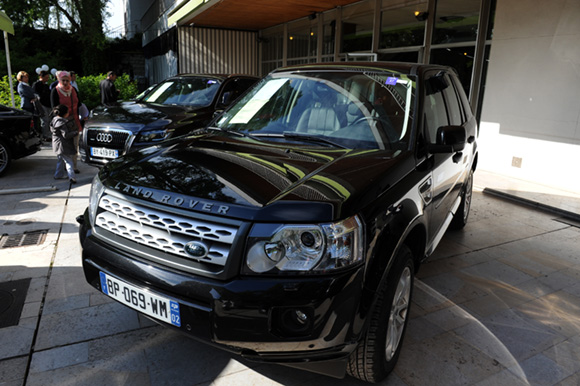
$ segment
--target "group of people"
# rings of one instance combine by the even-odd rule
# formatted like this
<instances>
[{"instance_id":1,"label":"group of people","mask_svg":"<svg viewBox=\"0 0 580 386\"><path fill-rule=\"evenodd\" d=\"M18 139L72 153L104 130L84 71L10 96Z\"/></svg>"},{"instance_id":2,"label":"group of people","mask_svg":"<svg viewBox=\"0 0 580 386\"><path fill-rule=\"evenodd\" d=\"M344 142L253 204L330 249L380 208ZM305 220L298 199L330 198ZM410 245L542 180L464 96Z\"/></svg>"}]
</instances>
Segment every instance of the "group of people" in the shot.
<instances>
[{"instance_id":1,"label":"group of people","mask_svg":"<svg viewBox=\"0 0 580 386\"><path fill-rule=\"evenodd\" d=\"M21 109L38 114L40 118L42 127L42 134L46 140L51 140L53 149L57 156L57 161L54 179L68 179L72 183L76 183L76 174L80 172L77 166L77 156L80 136L82 132L84 120L89 116L88 108L82 103L76 82L76 73L66 71L56 71L57 80L49 86L48 81L51 75L46 71L40 71L38 80L31 86L29 82L29 74L21 70L17 75L18 85L17 90L21 98ZM100 82L101 100L102 104L107 105L115 104L119 96L114 84L117 76L113 71L109 71L106 78Z\"/></svg>"}]
</instances>

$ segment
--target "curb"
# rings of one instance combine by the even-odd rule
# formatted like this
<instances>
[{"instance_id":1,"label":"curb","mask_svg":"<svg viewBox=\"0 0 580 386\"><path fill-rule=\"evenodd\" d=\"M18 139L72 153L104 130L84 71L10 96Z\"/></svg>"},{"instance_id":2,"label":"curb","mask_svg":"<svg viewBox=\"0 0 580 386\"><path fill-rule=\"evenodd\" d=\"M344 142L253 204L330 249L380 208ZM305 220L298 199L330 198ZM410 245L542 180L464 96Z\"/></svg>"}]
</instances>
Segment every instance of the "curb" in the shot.
<instances>
[{"instance_id":1,"label":"curb","mask_svg":"<svg viewBox=\"0 0 580 386\"><path fill-rule=\"evenodd\" d=\"M504 192L499 190L488 188L484 188L482 191L483 193L517 203L560 216L567 219L575 221L580 222L580 214L552 206L536 201L528 199Z\"/></svg>"}]
</instances>

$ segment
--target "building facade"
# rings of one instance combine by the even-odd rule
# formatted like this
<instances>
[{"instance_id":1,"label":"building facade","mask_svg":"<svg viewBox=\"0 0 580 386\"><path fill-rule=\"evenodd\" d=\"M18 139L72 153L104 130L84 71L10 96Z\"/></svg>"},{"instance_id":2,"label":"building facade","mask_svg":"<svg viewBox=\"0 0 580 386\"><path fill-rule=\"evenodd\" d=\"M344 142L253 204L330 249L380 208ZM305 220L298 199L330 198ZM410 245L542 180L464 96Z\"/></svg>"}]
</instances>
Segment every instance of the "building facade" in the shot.
<instances>
[{"instance_id":1,"label":"building facade","mask_svg":"<svg viewBox=\"0 0 580 386\"><path fill-rule=\"evenodd\" d=\"M153 83L173 74L188 72L239 72L263 76L275 68L286 65L345 60L389 60L449 65L456 69L480 123L481 167L498 173L580 192L580 184L567 173L580 147L580 46L580 3L576 0L557 0L547 3L536 0L353 0L273 2L266 0L243 1L237 0L184 0L179 2L156 0L151 2L142 23L149 81Z\"/></svg>"}]
</instances>

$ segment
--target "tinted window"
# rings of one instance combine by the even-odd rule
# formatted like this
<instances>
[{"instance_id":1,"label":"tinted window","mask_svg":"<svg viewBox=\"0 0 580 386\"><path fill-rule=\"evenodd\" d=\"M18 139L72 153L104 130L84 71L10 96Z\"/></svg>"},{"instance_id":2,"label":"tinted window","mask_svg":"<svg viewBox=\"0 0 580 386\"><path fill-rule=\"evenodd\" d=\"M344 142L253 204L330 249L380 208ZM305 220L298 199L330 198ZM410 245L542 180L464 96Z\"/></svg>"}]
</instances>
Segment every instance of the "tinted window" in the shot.
<instances>
[{"instance_id":1,"label":"tinted window","mask_svg":"<svg viewBox=\"0 0 580 386\"><path fill-rule=\"evenodd\" d=\"M425 86L426 86L425 91L426 95L424 103L424 125L425 129L428 134L430 142L436 143L436 135L439 127L449 125L448 120L443 93L448 86L443 76L435 75L426 79Z\"/></svg>"},{"instance_id":2,"label":"tinted window","mask_svg":"<svg viewBox=\"0 0 580 386\"><path fill-rule=\"evenodd\" d=\"M464 123L462 114L456 92L449 77L447 75L443 78L448 85L443 91L445 98L447 108L448 112L449 122L450 125L461 125Z\"/></svg>"},{"instance_id":3,"label":"tinted window","mask_svg":"<svg viewBox=\"0 0 580 386\"><path fill-rule=\"evenodd\" d=\"M223 92L219 103L227 102L225 103L228 104L234 101L240 97L247 89L257 82L257 79L242 78L238 78L230 81L224 86Z\"/></svg>"},{"instance_id":4,"label":"tinted window","mask_svg":"<svg viewBox=\"0 0 580 386\"><path fill-rule=\"evenodd\" d=\"M146 102L159 104L170 105L195 106L207 106L211 104L220 86L221 82L219 79L202 77L193 77L189 78L183 78L169 79L161 83L148 93L142 100Z\"/></svg>"}]
</instances>

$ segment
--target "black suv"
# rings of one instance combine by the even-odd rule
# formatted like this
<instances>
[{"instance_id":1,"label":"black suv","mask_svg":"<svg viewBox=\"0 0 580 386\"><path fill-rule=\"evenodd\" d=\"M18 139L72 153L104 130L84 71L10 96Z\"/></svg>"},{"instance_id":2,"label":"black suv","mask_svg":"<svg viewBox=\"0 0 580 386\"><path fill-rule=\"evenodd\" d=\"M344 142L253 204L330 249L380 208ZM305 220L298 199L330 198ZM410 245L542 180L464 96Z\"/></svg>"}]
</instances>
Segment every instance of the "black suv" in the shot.
<instances>
[{"instance_id":1,"label":"black suv","mask_svg":"<svg viewBox=\"0 0 580 386\"><path fill-rule=\"evenodd\" d=\"M34 127L38 127L38 118L27 111L0 105L0 177L8 170L13 160L33 154L40 150L42 144L42 140L40 135Z\"/></svg>"},{"instance_id":2,"label":"black suv","mask_svg":"<svg viewBox=\"0 0 580 386\"><path fill-rule=\"evenodd\" d=\"M207 125L214 117L216 113L222 112L225 108L259 80L257 77L242 75L223 75L183 74L165 80L139 95L135 101L123 102L114 106L100 106L94 109L85 125L81 142L80 151L82 160L92 165L102 165L112 159L120 157L130 151L151 145L167 139L186 134L193 130Z\"/></svg>"},{"instance_id":3,"label":"black suv","mask_svg":"<svg viewBox=\"0 0 580 386\"><path fill-rule=\"evenodd\" d=\"M348 374L372 383L383 379L396 365L409 315L414 277L420 263L432 253L450 225L461 229L466 223L471 203L473 174L477 161L477 124L454 70L441 66L395 63L336 63L283 68L271 73L207 127L189 136L137 151L107 164L93 181L88 210L79 219L84 271L88 282L107 295L165 325L255 361L279 363L337 377Z\"/></svg>"}]
</instances>

